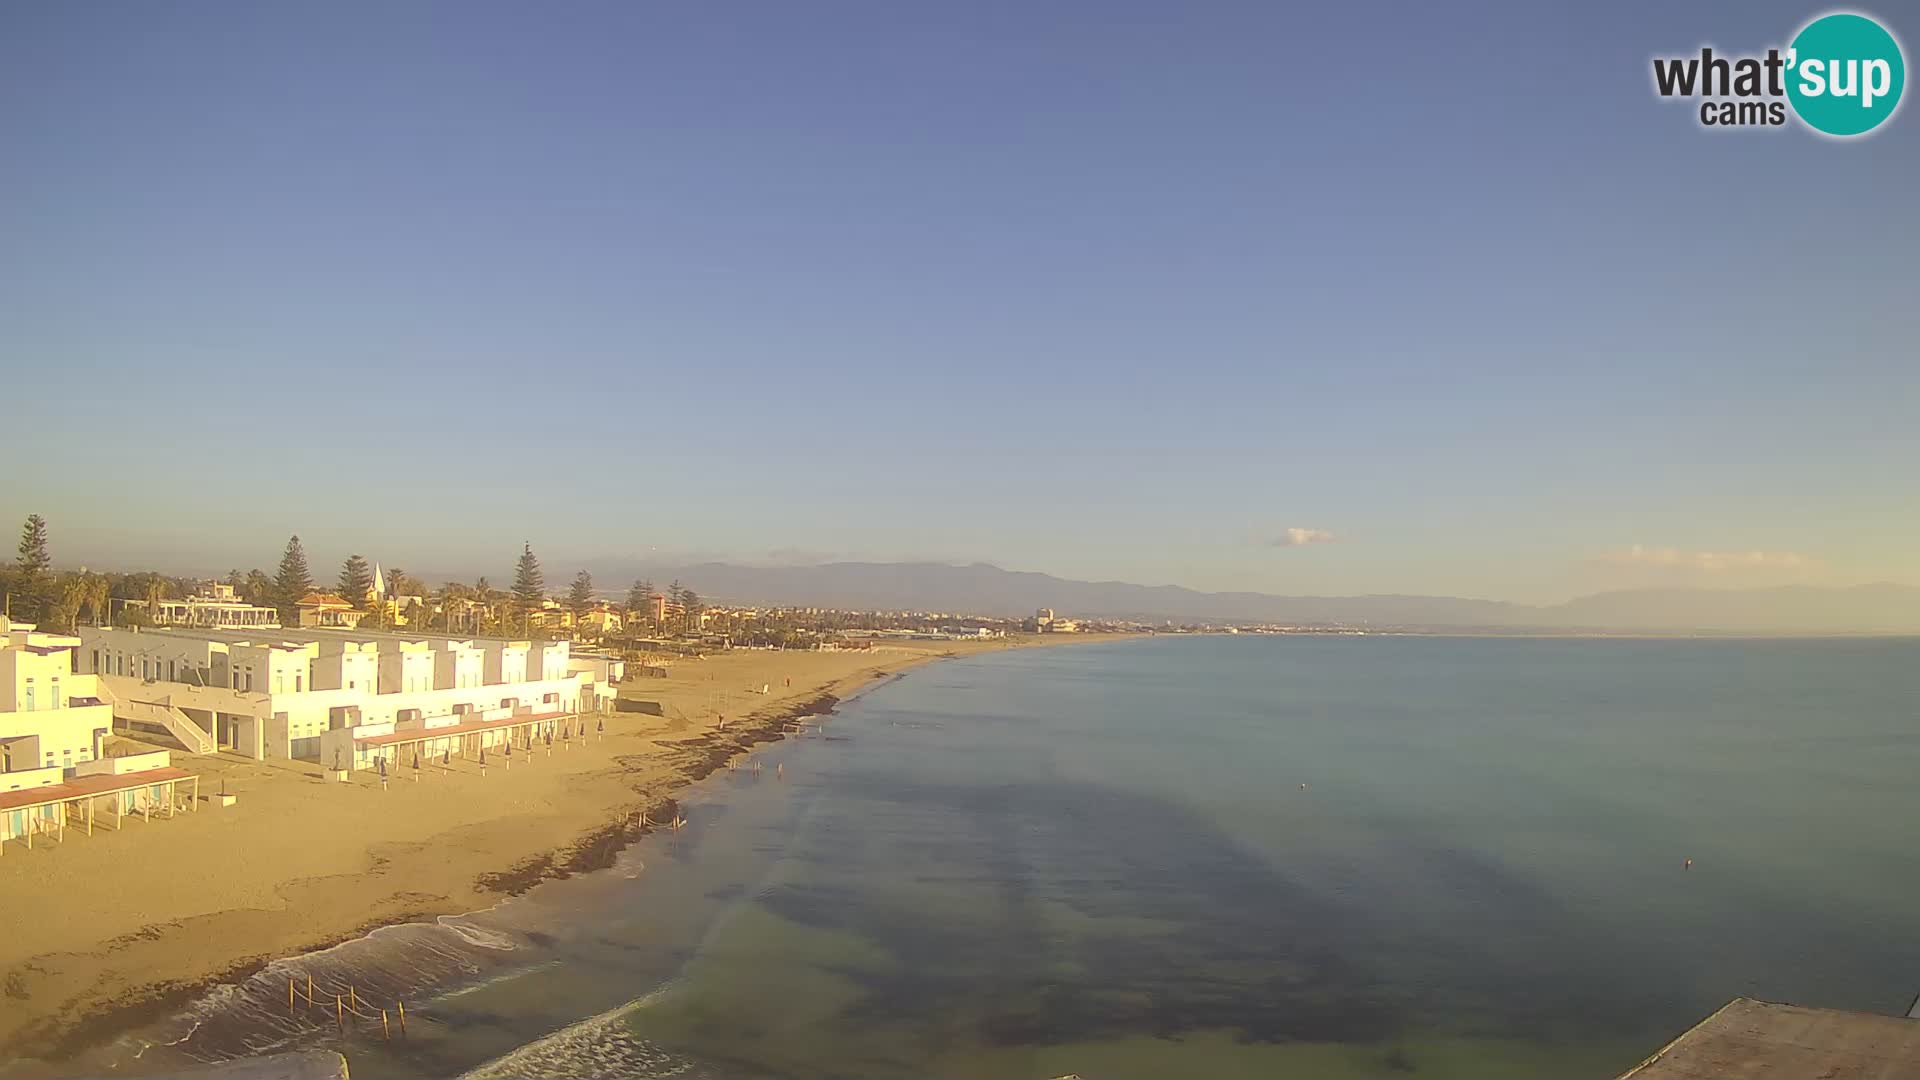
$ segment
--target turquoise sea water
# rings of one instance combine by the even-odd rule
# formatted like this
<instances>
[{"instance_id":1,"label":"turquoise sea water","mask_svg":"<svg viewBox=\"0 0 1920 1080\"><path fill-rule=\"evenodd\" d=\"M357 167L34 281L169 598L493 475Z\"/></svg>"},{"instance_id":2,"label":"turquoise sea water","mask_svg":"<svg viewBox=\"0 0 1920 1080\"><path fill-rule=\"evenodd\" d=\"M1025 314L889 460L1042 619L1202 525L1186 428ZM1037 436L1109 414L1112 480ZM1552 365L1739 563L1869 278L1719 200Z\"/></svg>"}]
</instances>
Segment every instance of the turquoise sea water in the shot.
<instances>
[{"instance_id":1,"label":"turquoise sea water","mask_svg":"<svg viewBox=\"0 0 1920 1080\"><path fill-rule=\"evenodd\" d=\"M306 963L419 1004L410 1038L389 1044L361 1032L344 1042L355 1076L1016 1077L1612 1077L1734 995L1902 1013L1920 988L1920 937L1910 929L1920 872L1912 841L1920 818L1920 641L1582 641L1424 638L1203 637L1016 651L937 664L872 690L809 735L758 752L763 768L717 774L685 799L688 829L647 838L609 871L553 883L483 914L383 932ZM181 1041L146 1060L340 1042L325 1026L285 1022L283 970L209 998L144 1041Z\"/></svg>"}]
</instances>

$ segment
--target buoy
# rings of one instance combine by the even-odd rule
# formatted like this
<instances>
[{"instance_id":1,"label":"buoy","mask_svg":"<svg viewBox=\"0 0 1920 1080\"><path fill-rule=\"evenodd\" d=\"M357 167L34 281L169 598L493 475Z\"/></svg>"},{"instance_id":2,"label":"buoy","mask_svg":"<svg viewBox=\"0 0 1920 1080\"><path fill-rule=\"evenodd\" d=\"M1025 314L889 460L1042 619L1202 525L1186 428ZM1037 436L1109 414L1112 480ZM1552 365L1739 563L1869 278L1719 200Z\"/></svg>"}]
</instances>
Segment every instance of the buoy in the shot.
<instances>
[{"instance_id":1,"label":"buoy","mask_svg":"<svg viewBox=\"0 0 1920 1080\"><path fill-rule=\"evenodd\" d=\"M1685 869L1690 869L1693 864L1693 861L1690 857L1685 859L1684 866Z\"/></svg>"},{"instance_id":2,"label":"buoy","mask_svg":"<svg viewBox=\"0 0 1920 1080\"><path fill-rule=\"evenodd\" d=\"M1308 785L1305 781L1300 784L1300 790L1308 790Z\"/></svg>"}]
</instances>

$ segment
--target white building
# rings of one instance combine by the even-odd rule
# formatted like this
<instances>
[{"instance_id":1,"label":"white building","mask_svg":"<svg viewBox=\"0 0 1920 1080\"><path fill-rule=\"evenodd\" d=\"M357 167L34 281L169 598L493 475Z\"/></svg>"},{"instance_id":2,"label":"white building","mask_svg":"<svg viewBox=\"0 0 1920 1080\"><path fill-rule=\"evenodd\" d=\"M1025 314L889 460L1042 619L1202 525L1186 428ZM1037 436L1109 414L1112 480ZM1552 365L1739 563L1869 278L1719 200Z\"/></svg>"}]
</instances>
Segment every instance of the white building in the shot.
<instances>
[{"instance_id":1,"label":"white building","mask_svg":"<svg viewBox=\"0 0 1920 1080\"><path fill-rule=\"evenodd\" d=\"M274 631L265 635L202 629L84 628L77 660L82 670L99 674L122 716L162 726L190 749L230 748L251 757L321 760L323 735L346 728L389 723L401 729L486 713L560 715L608 707L615 690L595 669L577 670L569 658L569 644L474 640L317 629Z\"/></svg>"},{"instance_id":2,"label":"white building","mask_svg":"<svg viewBox=\"0 0 1920 1080\"><path fill-rule=\"evenodd\" d=\"M278 628L280 624L277 609L256 606L239 599L232 586L218 582L206 582L195 595L184 599L161 600L153 610L145 612L154 625L253 630ZM144 610L149 607L146 600L129 600L124 602L124 607Z\"/></svg>"},{"instance_id":3,"label":"white building","mask_svg":"<svg viewBox=\"0 0 1920 1080\"><path fill-rule=\"evenodd\" d=\"M19 773L51 769L54 781L65 771L104 756L104 741L111 731L112 711L100 698L99 680L93 674L77 674L75 651L81 644L80 638L36 632L32 624L13 624L0 615L0 773Z\"/></svg>"}]
</instances>

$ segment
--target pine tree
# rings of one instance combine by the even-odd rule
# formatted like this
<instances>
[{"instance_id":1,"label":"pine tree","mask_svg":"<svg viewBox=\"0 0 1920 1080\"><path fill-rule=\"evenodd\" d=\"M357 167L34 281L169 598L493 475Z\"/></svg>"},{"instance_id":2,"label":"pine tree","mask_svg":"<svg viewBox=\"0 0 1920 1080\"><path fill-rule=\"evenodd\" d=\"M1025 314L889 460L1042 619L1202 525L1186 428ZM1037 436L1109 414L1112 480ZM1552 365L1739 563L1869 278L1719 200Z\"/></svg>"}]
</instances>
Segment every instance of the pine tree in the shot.
<instances>
[{"instance_id":1,"label":"pine tree","mask_svg":"<svg viewBox=\"0 0 1920 1080\"><path fill-rule=\"evenodd\" d=\"M40 514L32 514L25 520L19 545L16 569L11 584L13 617L28 621L39 621L51 605L50 559L46 521Z\"/></svg>"},{"instance_id":2,"label":"pine tree","mask_svg":"<svg viewBox=\"0 0 1920 1080\"><path fill-rule=\"evenodd\" d=\"M273 589L275 605L279 608L281 622L292 626L297 617L297 603L313 590L314 584L304 549L298 536L294 535L290 538L279 566Z\"/></svg>"},{"instance_id":3,"label":"pine tree","mask_svg":"<svg viewBox=\"0 0 1920 1080\"><path fill-rule=\"evenodd\" d=\"M20 573L28 580L36 579L45 574L50 567L47 525L44 518L37 514L32 514L25 520L19 545L17 562Z\"/></svg>"},{"instance_id":4,"label":"pine tree","mask_svg":"<svg viewBox=\"0 0 1920 1080\"><path fill-rule=\"evenodd\" d=\"M540 606L545 597L543 575L537 558L531 550L530 541L523 545L523 552L517 561L512 594L517 603L527 609Z\"/></svg>"},{"instance_id":5,"label":"pine tree","mask_svg":"<svg viewBox=\"0 0 1920 1080\"><path fill-rule=\"evenodd\" d=\"M373 585L373 577L371 567L367 560L359 554L350 554L344 562L339 579L338 586L341 597L356 607L366 610Z\"/></svg>"},{"instance_id":6,"label":"pine tree","mask_svg":"<svg viewBox=\"0 0 1920 1080\"><path fill-rule=\"evenodd\" d=\"M630 616L636 616L649 611L651 607L651 598L654 593L654 586L649 580L636 580L629 592L626 605Z\"/></svg>"},{"instance_id":7,"label":"pine tree","mask_svg":"<svg viewBox=\"0 0 1920 1080\"><path fill-rule=\"evenodd\" d=\"M685 627L685 612L684 597L687 590L680 581L676 580L669 585L665 595L669 608L678 606L681 610L680 621L680 626L683 631ZM663 623L671 623L674 618L670 609L663 618Z\"/></svg>"},{"instance_id":8,"label":"pine tree","mask_svg":"<svg viewBox=\"0 0 1920 1080\"><path fill-rule=\"evenodd\" d=\"M576 616L583 616L593 604L593 589L592 580L588 572L584 570L579 571L569 588L568 603Z\"/></svg>"}]
</instances>

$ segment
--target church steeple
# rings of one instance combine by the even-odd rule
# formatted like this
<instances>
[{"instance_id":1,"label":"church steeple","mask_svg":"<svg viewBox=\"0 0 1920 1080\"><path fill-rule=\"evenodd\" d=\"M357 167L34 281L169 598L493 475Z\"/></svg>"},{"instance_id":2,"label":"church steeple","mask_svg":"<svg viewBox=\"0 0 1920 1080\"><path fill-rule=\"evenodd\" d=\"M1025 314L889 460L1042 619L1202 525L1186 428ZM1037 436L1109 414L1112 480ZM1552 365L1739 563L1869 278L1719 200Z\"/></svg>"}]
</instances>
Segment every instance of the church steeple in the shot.
<instances>
[{"instance_id":1,"label":"church steeple","mask_svg":"<svg viewBox=\"0 0 1920 1080\"><path fill-rule=\"evenodd\" d=\"M374 570L372 590L374 597L381 599L386 599L387 591L384 576L380 564L376 561Z\"/></svg>"}]
</instances>

